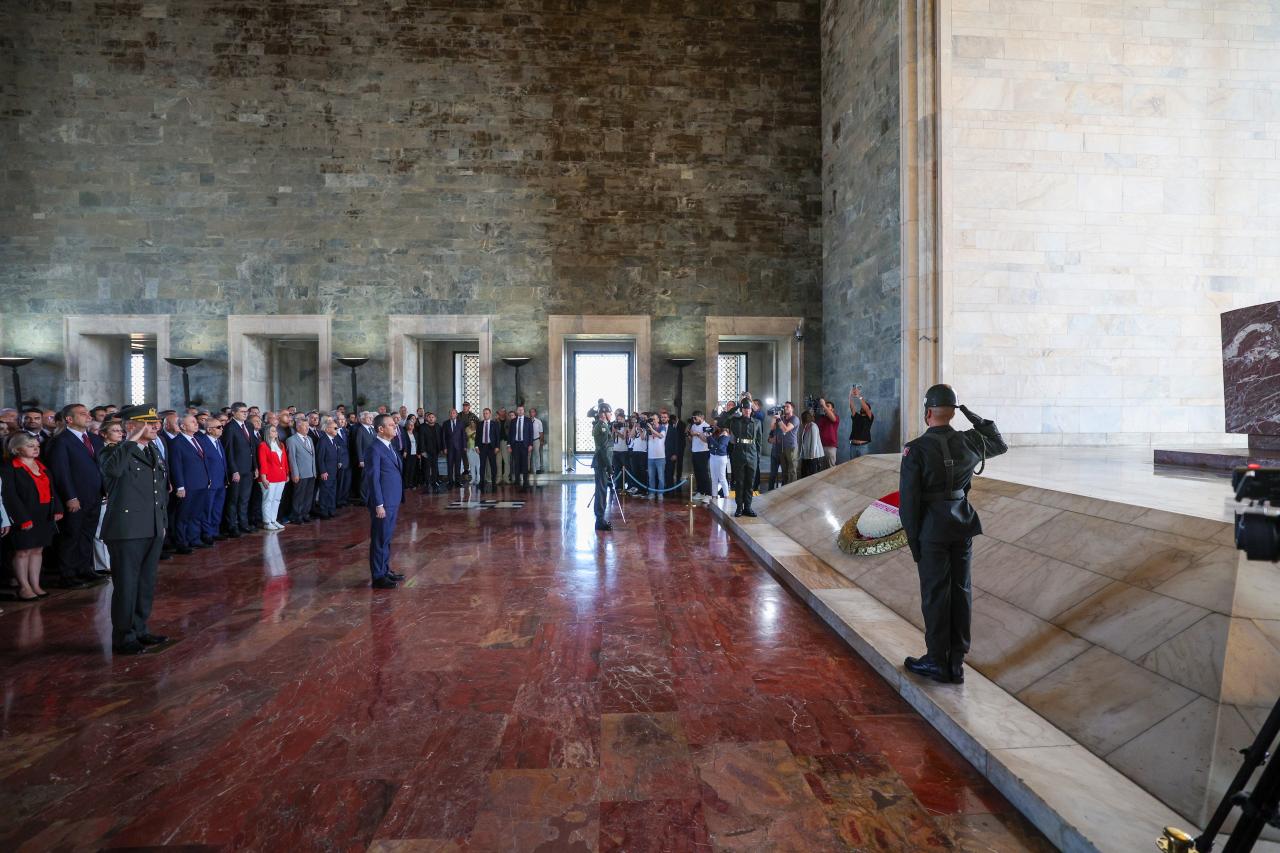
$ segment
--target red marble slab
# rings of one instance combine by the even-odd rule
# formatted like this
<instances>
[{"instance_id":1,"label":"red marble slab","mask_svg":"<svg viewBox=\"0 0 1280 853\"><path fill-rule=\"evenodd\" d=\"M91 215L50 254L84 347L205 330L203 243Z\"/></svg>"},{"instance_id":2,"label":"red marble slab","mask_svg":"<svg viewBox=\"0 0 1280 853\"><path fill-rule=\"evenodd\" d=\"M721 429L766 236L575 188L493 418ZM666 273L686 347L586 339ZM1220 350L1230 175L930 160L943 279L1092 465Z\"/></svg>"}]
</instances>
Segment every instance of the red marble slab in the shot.
<instances>
[{"instance_id":1,"label":"red marble slab","mask_svg":"<svg viewBox=\"0 0 1280 853\"><path fill-rule=\"evenodd\" d=\"M411 577L401 589L383 593L367 587L367 515L353 510L326 524L230 542L162 564L153 629L177 638L163 653L112 659L104 625L109 588L67 592L35 605L7 605L0 619L0 783L8 793L0 847L18 850L141 848L421 851L504 850L939 850L986 844L1001 850L1043 850L1043 841L976 772L798 600L749 559L704 510L632 501L614 533L597 539L581 485L535 491L524 509L509 513L444 511L445 496L408 497L393 562Z\"/></svg>"}]
</instances>

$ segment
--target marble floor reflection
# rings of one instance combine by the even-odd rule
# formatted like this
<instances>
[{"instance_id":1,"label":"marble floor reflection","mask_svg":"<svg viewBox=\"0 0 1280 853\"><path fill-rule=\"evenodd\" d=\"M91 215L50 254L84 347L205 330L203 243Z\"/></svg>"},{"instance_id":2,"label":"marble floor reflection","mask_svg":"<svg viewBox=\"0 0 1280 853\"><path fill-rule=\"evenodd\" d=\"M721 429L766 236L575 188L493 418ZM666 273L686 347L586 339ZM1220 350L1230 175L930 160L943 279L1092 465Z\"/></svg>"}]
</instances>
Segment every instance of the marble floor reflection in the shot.
<instances>
[{"instance_id":1,"label":"marble floor reflection","mask_svg":"<svg viewBox=\"0 0 1280 853\"><path fill-rule=\"evenodd\" d=\"M367 515L351 509L328 524L247 538L163 563L152 628L179 639L162 652L114 660L109 651L108 588L64 593L35 605L7 605L1 618L0 783L5 793L0 845L7 851L182 846L190 849L568 851L823 850L1049 850L1048 845L981 776L805 607L748 557L703 508L629 500L626 524L599 538L591 527L590 484L559 484L540 489L522 510L447 510L448 496L411 496L401 515L393 565L410 577L399 591L372 591L366 582Z\"/></svg>"}]
</instances>

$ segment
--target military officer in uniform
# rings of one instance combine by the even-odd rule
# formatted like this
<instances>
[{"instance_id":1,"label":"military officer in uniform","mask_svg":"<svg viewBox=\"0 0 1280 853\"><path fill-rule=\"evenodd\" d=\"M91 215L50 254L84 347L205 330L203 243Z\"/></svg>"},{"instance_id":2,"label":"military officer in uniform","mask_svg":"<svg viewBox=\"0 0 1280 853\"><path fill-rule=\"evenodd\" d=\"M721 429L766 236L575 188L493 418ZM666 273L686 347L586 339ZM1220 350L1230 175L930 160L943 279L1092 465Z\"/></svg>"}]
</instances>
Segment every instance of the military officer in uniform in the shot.
<instances>
[{"instance_id":1,"label":"military officer in uniform","mask_svg":"<svg viewBox=\"0 0 1280 853\"><path fill-rule=\"evenodd\" d=\"M593 457L594 480L595 484L594 509L596 521L595 529L601 531L611 531L613 526L605 519L613 462L613 436L609 421L611 414L611 408L601 400L597 405L592 433L595 449Z\"/></svg>"},{"instance_id":2,"label":"military officer in uniform","mask_svg":"<svg viewBox=\"0 0 1280 853\"><path fill-rule=\"evenodd\" d=\"M977 513L967 499L975 471L988 458L1002 454L1008 449L993 421L981 418L959 403L951 386L942 384L929 388L925 401L926 433L905 445L900 470L900 518L919 574L925 630L926 654L921 658L906 657L906 670L945 683L963 683L963 659L970 645L972 538L983 531ZM950 426L958 407L974 427L961 433Z\"/></svg>"},{"instance_id":3,"label":"military officer in uniform","mask_svg":"<svg viewBox=\"0 0 1280 853\"><path fill-rule=\"evenodd\" d=\"M147 624L152 605L158 565L166 531L169 489L166 465L153 445L157 439L159 421L153 409L133 405L122 410L121 415L127 422L127 438L119 443L105 445L98 457L107 497L107 506L101 525L100 536L107 546L111 560L113 589L111 607L113 649L116 654L129 655L141 653L145 647L166 642L166 637L150 633Z\"/></svg>"},{"instance_id":4,"label":"military officer in uniform","mask_svg":"<svg viewBox=\"0 0 1280 853\"><path fill-rule=\"evenodd\" d=\"M730 405L717 419L718 426L728 429L731 435L731 461L735 490L736 508L734 516L757 517L752 505L753 490L758 470L763 429L760 421L752 415L751 394L745 394L737 406Z\"/></svg>"}]
</instances>

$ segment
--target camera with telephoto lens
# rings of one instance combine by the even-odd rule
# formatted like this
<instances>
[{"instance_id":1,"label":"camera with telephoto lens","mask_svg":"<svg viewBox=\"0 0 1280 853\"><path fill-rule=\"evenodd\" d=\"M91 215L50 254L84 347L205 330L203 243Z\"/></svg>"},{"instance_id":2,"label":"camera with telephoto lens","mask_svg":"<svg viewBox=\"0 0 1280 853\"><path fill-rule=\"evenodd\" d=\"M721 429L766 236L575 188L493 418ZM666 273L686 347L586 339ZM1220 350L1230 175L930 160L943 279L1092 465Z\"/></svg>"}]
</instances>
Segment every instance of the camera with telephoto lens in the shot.
<instances>
[{"instance_id":1,"label":"camera with telephoto lens","mask_svg":"<svg viewBox=\"0 0 1280 853\"><path fill-rule=\"evenodd\" d=\"M1232 481L1237 506L1235 514L1235 538L1237 550L1244 551L1249 560L1280 562L1280 468L1252 464L1233 470Z\"/></svg>"},{"instance_id":2,"label":"camera with telephoto lens","mask_svg":"<svg viewBox=\"0 0 1280 853\"><path fill-rule=\"evenodd\" d=\"M770 417L776 417L782 414L783 408L781 405L770 407L765 410L766 415Z\"/></svg>"},{"instance_id":3,"label":"camera with telephoto lens","mask_svg":"<svg viewBox=\"0 0 1280 853\"><path fill-rule=\"evenodd\" d=\"M820 402L820 398L814 395L806 395L805 400L805 407L811 411L815 418L824 414L825 410Z\"/></svg>"}]
</instances>

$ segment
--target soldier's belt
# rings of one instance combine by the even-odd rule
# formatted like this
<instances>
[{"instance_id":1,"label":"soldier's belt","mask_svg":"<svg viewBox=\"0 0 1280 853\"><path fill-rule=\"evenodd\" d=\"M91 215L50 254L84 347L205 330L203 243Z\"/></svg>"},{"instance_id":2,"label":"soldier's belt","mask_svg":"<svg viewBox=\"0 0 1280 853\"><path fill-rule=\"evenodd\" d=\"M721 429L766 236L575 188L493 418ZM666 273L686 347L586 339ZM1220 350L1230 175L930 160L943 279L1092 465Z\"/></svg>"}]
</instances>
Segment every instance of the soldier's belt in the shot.
<instances>
[{"instance_id":1,"label":"soldier's belt","mask_svg":"<svg viewBox=\"0 0 1280 853\"><path fill-rule=\"evenodd\" d=\"M740 438L736 440L738 444L749 444L753 445L756 443L755 439L749 438Z\"/></svg>"},{"instance_id":2,"label":"soldier's belt","mask_svg":"<svg viewBox=\"0 0 1280 853\"><path fill-rule=\"evenodd\" d=\"M925 493L921 498L925 501L948 501L963 500L966 496L964 490L956 490L951 492L942 491Z\"/></svg>"}]
</instances>

